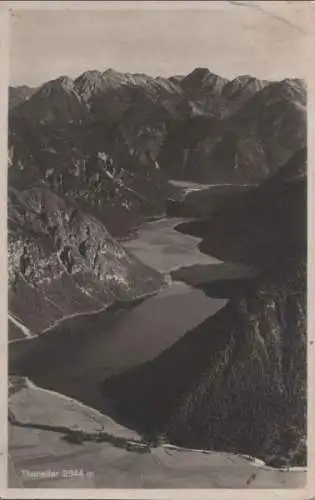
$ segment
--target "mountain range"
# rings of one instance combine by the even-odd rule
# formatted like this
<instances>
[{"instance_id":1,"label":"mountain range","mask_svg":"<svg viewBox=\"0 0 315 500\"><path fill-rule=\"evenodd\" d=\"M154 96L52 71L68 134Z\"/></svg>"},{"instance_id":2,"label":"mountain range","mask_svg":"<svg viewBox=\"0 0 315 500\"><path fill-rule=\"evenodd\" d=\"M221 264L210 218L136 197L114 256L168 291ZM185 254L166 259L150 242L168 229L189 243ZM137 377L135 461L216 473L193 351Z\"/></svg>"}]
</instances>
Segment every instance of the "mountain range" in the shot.
<instances>
[{"instance_id":1,"label":"mountain range","mask_svg":"<svg viewBox=\"0 0 315 500\"><path fill-rule=\"evenodd\" d=\"M214 183L242 184L248 182L258 182L272 174L298 150L305 146L306 89L303 80L287 79L277 82L270 82L243 75L229 82L204 68L197 68L185 77L155 78L140 74L123 74L110 69L104 72L87 71L74 80L64 76L46 83L30 95L21 88L20 104L15 105L17 89L10 89L10 160L20 170L27 166L23 182L34 182L31 176L44 178L47 185L67 195L71 189L60 182L60 175L68 178L68 184L80 184L79 189L90 187L86 184L96 177L119 192L114 197L114 203L120 192L129 202L131 211L141 205L140 211L148 213L163 209L163 201L169 194L163 179L168 178ZM101 154L112 160L117 178L117 183L105 176L102 168L95 166L95 157ZM82 178L83 164L90 179ZM131 193L128 188L134 189L139 197ZM70 195L78 198L78 192ZM102 187L108 196L107 188ZM148 190L151 196L148 203Z\"/></svg>"},{"instance_id":2,"label":"mountain range","mask_svg":"<svg viewBox=\"0 0 315 500\"><path fill-rule=\"evenodd\" d=\"M144 429L151 441L161 436L180 446L248 453L276 466L285 464L306 465L306 194L307 190L306 85L301 79L262 80L246 75L228 81L205 68L197 68L189 74L162 78L113 71L87 71L75 79L63 76L32 89L23 87L9 88L9 192L8 201L9 304L11 338L15 340L26 327L32 334L41 333L63 317L99 310L118 300L129 300L158 290L164 282L163 276L138 261L116 240L127 237L142 221L167 215L171 201L178 192L173 181L202 184L204 188L187 194L176 206L177 215L202 218L182 224L179 230L202 239L199 250L221 260L254 266L258 274L247 279L207 281L206 274L198 281L194 268L177 271L177 278L201 289L211 297L230 297L224 308L191 331L152 361L104 382L103 391L134 424ZM212 186L232 190L233 197L222 192L218 202L213 203Z\"/></svg>"}]
</instances>

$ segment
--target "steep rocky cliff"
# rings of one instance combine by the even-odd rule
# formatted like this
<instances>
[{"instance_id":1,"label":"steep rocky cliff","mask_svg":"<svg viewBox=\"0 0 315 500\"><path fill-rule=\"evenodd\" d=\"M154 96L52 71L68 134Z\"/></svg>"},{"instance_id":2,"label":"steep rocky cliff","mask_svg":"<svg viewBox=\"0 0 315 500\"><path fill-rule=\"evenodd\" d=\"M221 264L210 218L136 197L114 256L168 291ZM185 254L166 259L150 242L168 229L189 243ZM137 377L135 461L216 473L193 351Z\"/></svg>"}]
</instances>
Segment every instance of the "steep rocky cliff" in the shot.
<instances>
[{"instance_id":1,"label":"steep rocky cliff","mask_svg":"<svg viewBox=\"0 0 315 500\"><path fill-rule=\"evenodd\" d=\"M12 338L17 338L16 328L19 324L35 332L40 332L60 319L73 314L100 310L116 299L127 299L157 290L163 281L162 276L142 264L113 239L100 221L94 217L83 212L43 187L20 190L9 188L8 215L9 314L13 317L10 322Z\"/></svg>"},{"instance_id":2,"label":"steep rocky cliff","mask_svg":"<svg viewBox=\"0 0 315 500\"><path fill-rule=\"evenodd\" d=\"M187 447L226 450L254 455L275 466L287 464L301 465L306 463L306 215L306 185L305 152L301 151L291 163L282 167L276 177L234 200L215 214L208 222L186 224L187 232L204 237L201 249L221 258L225 248L231 260L253 264L259 269L259 276L235 282L232 294L229 282L207 283L201 282L199 286L210 296L224 296L230 299L226 307L190 332L152 362L105 382L104 394L116 402L118 410L129 416L131 422L141 426L151 438L164 434L174 443Z\"/></svg>"},{"instance_id":3,"label":"steep rocky cliff","mask_svg":"<svg viewBox=\"0 0 315 500\"><path fill-rule=\"evenodd\" d=\"M112 234L119 235L124 234L144 217L163 213L169 190L166 179L160 173L151 159L142 165L134 159L127 161L123 146L119 150L119 155L114 155L115 140L108 130L107 141L102 136L102 124L97 126L78 123L71 123L61 126L49 123L41 124L34 123L25 118L11 120L10 135L10 149L8 178L10 185L19 189L37 186L45 186L60 196L64 197L84 210L100 218Z\"/></svg>"}]
</instances>

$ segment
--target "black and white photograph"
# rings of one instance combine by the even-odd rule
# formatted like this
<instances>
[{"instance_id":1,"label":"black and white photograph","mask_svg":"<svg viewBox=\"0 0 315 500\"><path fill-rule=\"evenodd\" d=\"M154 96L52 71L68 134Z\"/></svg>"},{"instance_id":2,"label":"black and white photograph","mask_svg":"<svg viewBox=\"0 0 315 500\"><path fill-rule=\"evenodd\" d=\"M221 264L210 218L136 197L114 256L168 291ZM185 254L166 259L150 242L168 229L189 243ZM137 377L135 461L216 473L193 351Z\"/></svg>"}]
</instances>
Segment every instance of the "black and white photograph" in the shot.
<instances>
[{"instance_id":1,"label":"black and white photograph","mask_svg":"<svg viewBox=\"0 0 315 500\"><path fill-rule=\"evenodd\" d=\"M308 463L307 428L307 88L306 26L311 17L307 2L152 2L116 2L97 2L100 8L51 6L21 6L10 9L7 154L8 412L7 486L15 489L70 489L183 490L305 489Z\"/></svg>"}]
</instances>

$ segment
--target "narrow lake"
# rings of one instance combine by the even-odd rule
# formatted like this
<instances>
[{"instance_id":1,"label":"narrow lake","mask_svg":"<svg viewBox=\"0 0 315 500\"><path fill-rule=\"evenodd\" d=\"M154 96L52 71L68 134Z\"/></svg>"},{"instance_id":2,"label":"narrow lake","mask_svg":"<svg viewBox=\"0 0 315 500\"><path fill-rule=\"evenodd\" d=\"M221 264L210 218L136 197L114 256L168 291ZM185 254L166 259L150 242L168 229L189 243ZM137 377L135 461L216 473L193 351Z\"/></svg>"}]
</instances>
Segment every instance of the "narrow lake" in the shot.
<instances>
[{"instance_id":1,"label":"narrow lake","mask_svg":"<svg viewBox=\"0 0 315 500\"><path fill-rule=\"evenodd\" d=\"M169 347L188 331L222 308L227 303L225 299L207 297L202 291L182 283L176 281L163 288L155 295L148 298L140 304L115 316L109 321L99 321L104 313L85 315L81 325L76 317L73 321L79 327L73 328L70 320L52 329L49 334L39 339L27 340L29 346L34 345L33 354L21 368L21 374L27 376L39 385L78 399L86 404L105 411L103 398L100 392L100 385L103 380L154 358ZM177 232L175 228L182 220L177 218L161 220L147 223L140 227L136 237L126 242L125 246L142 261L167 275L172 269L193 264L221 264L218 260L200 253L197 247L200 239Z\"/></svg>"}]
</instances>

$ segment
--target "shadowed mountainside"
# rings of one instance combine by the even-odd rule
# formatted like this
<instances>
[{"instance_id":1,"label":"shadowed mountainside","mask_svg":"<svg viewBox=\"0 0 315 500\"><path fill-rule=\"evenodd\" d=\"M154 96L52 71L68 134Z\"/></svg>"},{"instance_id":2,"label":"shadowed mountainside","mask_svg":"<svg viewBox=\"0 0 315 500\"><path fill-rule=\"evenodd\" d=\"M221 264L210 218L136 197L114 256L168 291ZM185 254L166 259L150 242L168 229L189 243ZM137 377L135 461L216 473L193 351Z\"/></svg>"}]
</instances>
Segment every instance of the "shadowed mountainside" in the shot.
<instances>
[{"instance_id":1,"label":"shadowed mountainside","mask_svg":"<svg viewBox=\"0 0 315 500\"><path fill-rule=\"evenodd\" d=\"M233 200L204 223L193 222L182 226L182 230L203 237L202 250L211 253L216 248L218 258L222 249L229 248L229 257L245 263L253 263L260 268L260 276L237 281L232 292L227 282L206 283L202 280L193 284L205 290L209 296L218 296L218 287L221 295L231 298L225 308L196 328L153 361L104 382L104 394L114 400L118 411L142 426L152 439L164 433L172 443L184 446L247 453L261 458L275 466L286 464L300 465L306 462L306 234L306 181L305 152L301 151L294 161L284 167L275 178Z\"/></svg>"}]
</instances>

